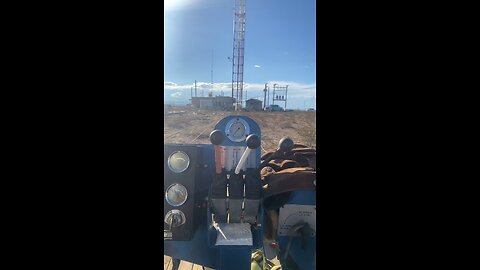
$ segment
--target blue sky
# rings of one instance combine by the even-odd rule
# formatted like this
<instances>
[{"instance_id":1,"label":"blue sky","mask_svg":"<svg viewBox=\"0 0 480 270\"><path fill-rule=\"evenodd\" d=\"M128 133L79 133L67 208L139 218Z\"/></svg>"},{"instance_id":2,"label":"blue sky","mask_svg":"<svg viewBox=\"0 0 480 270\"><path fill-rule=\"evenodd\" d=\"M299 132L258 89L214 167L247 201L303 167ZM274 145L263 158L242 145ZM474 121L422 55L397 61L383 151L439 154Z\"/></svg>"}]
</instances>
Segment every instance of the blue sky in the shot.
<instances>
[{"instance_id":1,"label":"blue sky","mask_svg":"<svg viewBox=\"0 0 480 270\"><path fill-rule=\"evenodd\" d=\"M316 108L316 0L246 0L246 23L244 89L248 98L263 97L264 84L268 82L272 89L274 83L289 85L287 109ZM205 97L210 89L212 57L213 51L213 69L214 95L218 95L222 89L225 95L231 95L231 78L232 66L227 57L232 57L233 41L233 12L234 0L165 0L164 49L164 95L166 103L185 104L190 97L190 89L197 79L197 94L200 95L203 89Z\"/></svg>"}]
</instances>

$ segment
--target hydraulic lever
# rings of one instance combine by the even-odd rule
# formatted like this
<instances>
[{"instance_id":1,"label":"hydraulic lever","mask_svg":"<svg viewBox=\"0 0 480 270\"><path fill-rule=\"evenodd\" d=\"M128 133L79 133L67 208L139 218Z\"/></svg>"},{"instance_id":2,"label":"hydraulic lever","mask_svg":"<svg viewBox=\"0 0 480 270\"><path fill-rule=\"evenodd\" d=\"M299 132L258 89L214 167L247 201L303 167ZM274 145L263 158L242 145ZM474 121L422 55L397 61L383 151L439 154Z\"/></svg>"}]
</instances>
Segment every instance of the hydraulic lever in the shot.
<instances>
[{"instance_id":1,"label":"hydraulic lever","mask_svg":"<svg viewBox=\"0 0 480 270\"><path fill-rule=\"evenodd\" d=\"M272 160L273 159L281 157L285 152L289 151L294 148L294 144L293 140L287 137L283 137L279 142L279 145L277 150L260 164L257 169L260 170L268 164L268 162Z\"/></svg>"},{"instance_id":2,"label":"hydraulic lever","mask_svg":"<svg viewBox=\"0 0 480 270\"><path fill-rule=\"evenodd\" d=\"M209 136L211 142L214 146L215 170L216 174L212 180L210 192L210 200L213 212L215 215L215 222L223 223L227 222L227 204L226 200L227 196L227 181L226 174L222 173L221 158L221 153L220 144L224 141L225 135L221 130L213 130Z\"/></svg>"},{"instance_id":3,"label":"hydraulic lever","mask_svg":"<svg viewBox=\"0 0 480 270\"><path fill-rule=\"evenodd\" d=\"M254 134L250 134L246 139L247 147L240 159L235 170L235 174L239 174L239 173L241 169L244 165L251 151L257 149L260 145L261 142L259 137L258 136Z\"/></svg>"},{"instance_id":4,"label":"hydraulic lever","mask_svg":"<svg viewBox=\"0 0 480 270\"><path fill-rule=\"evenodd\" d=\"M210 133L209 137L211 142L214 146L215 154L215 162L216 174L220 174L221 172L221 150L219 145L223 142L225 137L224 133L220 130L214 130Z\"/></svg>"}]
</instances>

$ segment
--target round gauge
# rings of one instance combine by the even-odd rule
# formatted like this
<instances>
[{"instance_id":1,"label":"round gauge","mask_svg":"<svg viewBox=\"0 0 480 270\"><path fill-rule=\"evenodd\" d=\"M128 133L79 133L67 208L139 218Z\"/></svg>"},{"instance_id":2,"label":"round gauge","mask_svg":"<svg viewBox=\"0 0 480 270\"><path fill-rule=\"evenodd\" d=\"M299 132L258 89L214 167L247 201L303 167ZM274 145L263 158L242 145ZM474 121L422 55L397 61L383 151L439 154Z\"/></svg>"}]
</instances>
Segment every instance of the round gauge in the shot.
<instances>
[{"instance_id":1,"label":"round gauge","mask_svg":"<svg viewBox=\"0 0 480 270\"><path fill-rule=\"evenodd\" d=\"M249 132L249 127L245 120L244 120L240 118L234 118L227 123L226 128L225 134L231 141L236 142L240 142L245 140Z\"/></svg>"},{"instance_id":2,"label":"round gauge","mask_svg":"<svg viewBox=\"0 0 480 270\"><path fill-rule=\"evenodd\" d=\"M176 151L169 156L168 161L168 166L173 172L178 173L184 172L188 167L190 161L188 155L185 153L180 151Z\"/></svg>"},{"instance_id":3,"label":"round gauge","mask_svg":"<svg viewBox=\"0 0 480 270\"><path fill-rule=\"evenodd\" d=\"M168 187L165 194L165 198L168 203L172 206L176 206L175 207L183 205L186 202L188 194L186 187L178 183L174 183Z\"/></svg>"}]
</instances>

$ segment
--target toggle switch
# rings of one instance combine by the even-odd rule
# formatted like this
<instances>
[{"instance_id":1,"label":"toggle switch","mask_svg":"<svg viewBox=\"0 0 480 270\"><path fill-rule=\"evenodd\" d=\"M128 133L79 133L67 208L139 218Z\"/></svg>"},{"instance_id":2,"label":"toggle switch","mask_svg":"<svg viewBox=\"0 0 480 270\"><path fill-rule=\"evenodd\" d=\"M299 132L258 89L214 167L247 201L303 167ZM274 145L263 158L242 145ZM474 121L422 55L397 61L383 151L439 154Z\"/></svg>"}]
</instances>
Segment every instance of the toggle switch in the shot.
<instances>
[{"instance_id":1,"label":"toggle switch","mask_svg":"<svg viewBox=\"0 0 480 270\"><path fill-rule=\"evenodd\" d=\"M186 218L184 214L181 210L174 209L167 212L167 214L165 216L164 222L168 224L169 226L169 230L171 230L173 228L175 228L185 224L186 220Z\"/></svg>"}]
</instances>

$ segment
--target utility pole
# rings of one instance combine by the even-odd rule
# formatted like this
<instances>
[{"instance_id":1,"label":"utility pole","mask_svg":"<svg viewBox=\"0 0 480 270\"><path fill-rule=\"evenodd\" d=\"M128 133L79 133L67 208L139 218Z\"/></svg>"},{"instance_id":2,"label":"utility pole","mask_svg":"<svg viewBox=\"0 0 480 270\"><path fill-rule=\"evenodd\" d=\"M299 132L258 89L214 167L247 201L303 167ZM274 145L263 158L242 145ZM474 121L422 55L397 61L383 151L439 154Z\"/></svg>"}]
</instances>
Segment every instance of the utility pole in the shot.
<instances>
[{"instance_id":1,"label":"utility pole","mask_svg":"<svg viewBox=\"0 0 480 270\"><path fill-rule=\"evenodd\" d=\"M263 91L264 91L264 101L263 108L265 111L266 106L267 94L267 83L265 83L265 87Z\"/></svg>"},{"instance_id":2,"label":"utility pole","mask_svg":"<svg viewBox=\"0 0 480 270\"><path fill-rule=\"evenodd\" d=\"M286 85L285 90L285 110L287 110L287 98L288 94L287 96L288 90L288 85Z\"/></svg>"},{"instance_id":3,"label":"utility pole","mask_svg":"<svg viewBox=\"0 0 480 270\"><path fill-rule=\"evenodd\" d=\"M269 94L270 90L269 92L269 86L267 86L267 105L269 106L270 99L269 98Z\"/></svg>"},{"instance_id":4,"label":"utility pole","mask_svg":"<svg viewBox=\"0 0 480 270\"><path fill-rule=\"evenodd\" d=\"M274 103L275 101L275 97L276 99L275 95L276 85L278 84L274 84L273 87L274 87L273 91L272 104L272 105L276 104Z\"/></svg>"}]
</instances>

